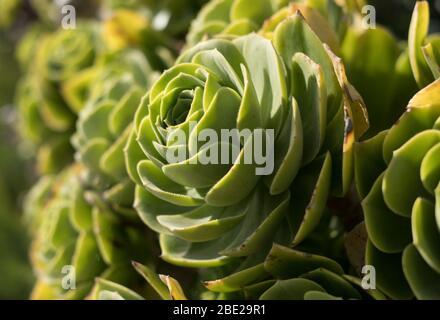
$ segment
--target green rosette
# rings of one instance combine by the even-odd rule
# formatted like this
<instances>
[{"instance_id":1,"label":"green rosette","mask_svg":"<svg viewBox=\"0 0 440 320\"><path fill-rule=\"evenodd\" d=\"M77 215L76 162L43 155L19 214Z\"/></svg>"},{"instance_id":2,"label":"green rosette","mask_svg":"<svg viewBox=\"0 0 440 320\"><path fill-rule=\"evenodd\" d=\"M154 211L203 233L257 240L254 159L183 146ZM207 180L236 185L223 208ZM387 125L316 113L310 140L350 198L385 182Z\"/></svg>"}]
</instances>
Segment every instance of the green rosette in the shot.
<instances>
[{"instance_id":1,"label":"green rosette","mask_svg":"<svg viewBox=\"0 0 440 320\"><path fill-rule=\"evenodd\" d=\"M245 35L254 32L260 31L266 36L270 36L280 22L300 11L315 32L327 36L322 40L335 50L338 42L343 36L355 13L359 11L359 7L355 1L324 1L308 0L300 1L278 0L212 0L202 8L198 15L193 21L187 37L187 46L192 47L203 39L215 37L228 38Z\"/></svg>"},{"instance_id":2,"label":"green rosette","mask_svg":"<svg viewBox=\"0 0 440 320\"><path fill-rule=\"evenodd\" d=\"M34 236L31 248L31 259L37 278L31 297L33 299L82 299L91 294L94 283L96 277L118 282L132 288L137 288L139 280L133 272L130 261L134 259L150 264L154 262L156 254L151 236L142 225L130 223L109 208L94 200L81 186L77 176L81 168L75 166L67 169L58 176L44 176L31 191L27 201L26 210L27 220L34 231Z\"/></svg>"},{"instance_id":3,"label":"green rosette","mask_svg":"<svg viewBox=\"0 0 440 320\"><path fill-rule=\"evenodd\" d=\"M149 87L155 73L142 52L134 49L126 49L119 52L105 56L97 64L71 79L68 85L73 92L82 87L87 83L89 97L82 111L80 112L76 131L72 139L73 144L76 150L76 159L86 167L84 174L83 181L88 188L96 192L116 210L129 214L134 212L132 208L134 191L134 185L127 173L125 165L123 149L131 131L132 118L144 93Z\"/></svg>"},{"instance_id":4,"label":"green rosette","mask_svg":"<svg viewBox=\"0 0 440 320\"><path fill-rule=\"evenodd\" d=\"M356 175L359 194L363 200L362 205L365 215L365 223L369 238L366 250L366 263L375 267L377 275L377 286L388 296L395 299L440 299L440 253L439 249L440 237L440 169L439 164L440 152L440 79L436 81L413 96L406 111L393 127L356 146Z\"/></svg>"},{"instance_id":5,"label":"green rosette","mask_svg":"<svg viewBox=\"0 0 440 320\"><path fill-rule=\"evenodd\" d=\"M368 128L364 105L361 98L347 80L342 62L325 46L299 13L280 23L272 37L272 42L261 36L253 34L232 40L216 39L201 43L183 54L172 68L164 72L144 98L136 114L133 131L126 147L126 159L128 172L136 185L135 206L141 219L152 229L159 233L163 259L173 264L192 267L216 267L244 263L240 268L251 268L264 261L273 243L298 245L317 227L323 215L328 197L332 195L342 196L350 189L353 164L353 144ZM227 139L205 144L197 139L198 132L211 128L216 133L226 130L273 132L274 162L272 173L263 176L256 173L257 163L244 161L246 147L253 139L243 139L239 145L238 156L227 164L202 164L199 160L211 152L230 150L237 146ZM185 159L169 159L169 153L185 154ZM182 132L186 133L183 140L175 137Z\"/></svg>"},{"instance_id":6,"label":"green rosette","mask_svg":"<svg viewBox=\"0 0 440 320\"><path fill-rule=\"evenodd\" d=\"M32 145L36 149L38 171L42 173L56 173L72 160L73 150L68 139L74 130L77 114L83 105L84 91L71 92L66 85L67 81L81 71L93 64L97 55L97 36L95 26L91 24L85 24L74 30L60 30L49 34L31 30L29 36L25 37L19 51L18 55L23 62L30 58L36 61L30 66L22 65L27 71L23 77L17 90L16 99L20 114L20 121L19 126L25 144Z\"/></svg>"}]
</instances>

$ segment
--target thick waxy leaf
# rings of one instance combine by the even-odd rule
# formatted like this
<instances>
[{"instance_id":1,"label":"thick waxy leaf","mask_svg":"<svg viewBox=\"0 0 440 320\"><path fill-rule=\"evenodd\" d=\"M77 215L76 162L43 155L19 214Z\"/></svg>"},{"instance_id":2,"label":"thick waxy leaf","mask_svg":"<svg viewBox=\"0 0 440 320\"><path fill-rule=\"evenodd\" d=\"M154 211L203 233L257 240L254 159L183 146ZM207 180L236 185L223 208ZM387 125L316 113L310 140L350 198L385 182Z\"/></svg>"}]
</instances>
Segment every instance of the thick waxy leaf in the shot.
<instances>
[{"instance_id":1,"label":"thick waxy leaf","mask_svg":"<svg viewBox=\"0 0 440 320\"><path fill-rule=\"evenodd\" d=\"M382 188L384 176L383 173L376 181L367 197L364 200L362 204L364 209L366 226L370 240L376 247L384 252L391 253L397 253L402 251L412 240L411 227L410 219L396 214L387 207L383 198ZM395 232L395 230L399 230L399 232Z\"/></svg>"},{"instance_id":2,"label":"thick waxy leaf","mask_svg":"<svg viewBox=\"0 0 440 320\"><path fill-rule=\"evenodd\" d=\"M78 282L84 281L88 279L93 279L94 276L99 274L105 269L105 265L99 253L99 249L96 240L91 232L87 232L89 233L84 233L79 236L75 250L75 252L72 258L76 273L76 278Z\"/></svg>"},{"instance_id":3,"label":"thick waxy leaf","mask_svg":"<svg viewBox=\"0 0 440 320\"><path fill-rule=\"evenodd\" d=\"M96 282L94 290L95 293L93 298L97 300L143 300L142 296L131 290L119 284L104 279L98 278Z\"/></svg>"},{"instance_id":4,"label":"thick waxy leaf","mask_svg":"<svg viewBox=\"0 0 440 320\"><path fill-rule=\"evenodd\" d=\"M430 149L440 143L440 131L436 130L426 130L412 138L399 149L395 151L392 159L384 176L382 188L385 202L389 208L397 214L407 217L411 216L412 207L415 200L418 196L423 196L427 194L420 177L420 169L423 159ZM405 184L405 188L401 187ZM403 176L402 172L406 173Z\"/></svg>"},{"instance_id":5,"label":"thick waxy leaf","mask_svg":"<svg viewBox=\"0 0 440 320\"><path fill-rule=\"evenodd\" d=\"M234 42L243 56L250 71L250 80L253 84L261 107L261 112L262 126L270 128L274 128L278 131L281 125L282 117L285 117L286 112L287 94L287 89L285 79L285 71L278 55L271 42L255 34L252 34L248 36L239 38Z\"/></svg>"},{"instance_id":6,"label":"thick waxy leaf","mask_svg":"<svg viewBox=\"0 0 440 320\"><path fill-rule=\"evenodd\" d=\"M435 147L431 148L425 156L422 162L421 167L420 174L422 182L426 190L432 194L434 194L436 188L440 180L440 161L437 160L440 159L440 144L437 144Z\"/></svg>"},{"instance_id":7,"label":"thick waxy leaf","mask_svg":"<svg viewBox=\"0 0 440 320\"><path fill-rule=\"evenodd\" d=\"M168 229L174 234L186 240L194 242L200 242L212 240L218 238L228 231L235 227L243 219L245 212L242 207L228 209L208 206L201 206L194 210L184 214L164 216L158 216L157 219L160 224Z\"/></svg>"},{"instance_id":8,"label":"thick waxy leaf","mask_svg":"<svg viewBox=\"0 0 440 320\"><path fill-rule=\"evenodd\" d=\"M324 17L318 9L320 5L309 0L308 3L292 3L287 7L280 10L274 15L265 21L262 31L267 36L271 37L273 31L277 26L277 25L290 16L299 12L304 18L310 26L313 31L318 35L322 42L330 46L334 52L339 52L339 42L334 30L330 25L328 20Z\"/></svg>"},{"instance_id":9,"label":"thick waxy leaf","mask_svg":"<svg viewBox=\"0 0 440 320\"><path fill-rule=\"evenodd\" d=\"M355 144L355 178L357 189L361 197L362 198L366 198L374 183L377 178L386 168L382 153L384 140L388 132L385 131L368 140Z\"/></svg>"},{"instance_id":10,"label":"thick waxy leaf","mask_svg":"<svg viewBox=\"0 0 440 320\"><path fill-rule=\"evenodd\" d=\"M339 298L323 292L317 291L310 291L304 294L304 300L342 300L342 298Z\"/></svg>"},{"instance_id":11,"label":"thick waxy leaf","mask_svg":"<svg viewBox=\"0 0 440 320\"><path fill-rule=\"evenodd\" d=\"M300 277L313 281L321 286L328 293L336 297L343 297L346 299L361 299L359 292L347 281L342 277L336 274L325 269L319 269L306 273Z\"/></svg>"},{"instance_id":12,"label":"thick waxy leaf","mask_svg":"<svg viewBox=\"0 0 440 320\"><path fill-rule=\"evenodd\" d=\"M279 280L271 287L265 292L261 295L260 300L303 300L307 292L311 291L316 292L324 292L324 289L316 283L312 281L305 279L301 279Z\"/></svg>"},{"instance_id":13,"label":"thick waxy leaf","mask_svg":"<svg viewBox=\"0 0 440 320\"><path fill-rule=\"evenodd\" d=\"M387 300L388 298L380 291L376 288L376 289L363 290L366 294L375 300ZM362 286L362 280L353 276L347 275L343 275L344 278L352 284L358 287L363 289Z\"/></svg>"},{"instance_id":14,"label":"thick waxy leaf","mask_svg":"<svg viewBox=\"0 0 440 320\"><path fill-rule=\"evenodd\" d=\"M278 194L290 186L293 180L296 176L300 168L302 160L304 139L302 129L302 125L300 113L296 100L292 98L292 109L289 113L288 119L285 123L281 131L275 152L275 159L276 159L274 175L269 178L270 192L272 194Z\"/></svg>"},{"instance_id":15,"label":"thick waxy leaf","mask_svg":"<svg viewBox=\"0 0 440 320\"><path fill-rule=\"evenodd\" d=\"M307 164L314 159L319 152L323 143L327 121L326 114L327 93L324 81L324 76L319 65L315 63L303 53L298 52L293 56L292 69L292 93L298 103L299 110L301 115L304 141L305 141L303 155L303 164Z\"/></svg>"},{"instance_id":16,"label":"thick waxy leaf","mask_svg":"<svg viewBox=\"0 0 440 320\"><path fill-rule=\"evenodd\" d=\"M246 18L260 25L266 18L268 12L272 12L273 9L271 1L263 0L237 0L233 2L230 15L232 21L241 19Z\"/></svg>"},{"instance_id":17,"label":"thick waxy leaf","mask_svg":"<svg viewBox=\"0 0 440 320\"><path fill-rule=\"evenodd\" d=\"M424 56L429 67L435 79L439 79L440 77L440 39L437 37L433 40L432 44L431 42L426 45L422 48Z\"/></svg>"},{"instance_id":18,"label":"thick waxy leaf","mask_svg":"<svg viewBox=\"0 0 440 320\"><path fill-rule=\"evenodd\" d=\"M408 282L416 297L423 300L438 300L439 298L440 274L429 267L423 259L419 252L417 250L415 246L409 245L405 250L403 256L403 269Z\"/></svg>"},{"instance_id":19,"label":"thick waxy leaf","mask_svg":"<svg viewBox=\"0 0 440 320\"><path fill-rule=\"evenodd\" d=\"M229 276L219 280L208 281L203 284L210 290L216 292L232 292L240 290L244 287L251 285L257 282L265 279L268 275L264 268L264 264L259 264L254 267L240 271Z\"/></svg>"},{"instance_id":20,"label":"thick waxy leaf","mask_svg":"<svg viewBox=\"0 0 440 320\"><path fill-rule=\"evenodd\" d=\"M429 201L419 197L414 204L412 215L413 244L428 265L440 275L440 248L437 246L440 241L440 234L435 221L435 209L433 204Z\"/></svg>"},{"instance_id":21,"label":"thick waxy leaf","mask_svg":"<svg viewBox=\"0 0 440 320\"><path fill-rule=\"evenodd\" d=\"M383 149L384 159L388 164L392 158L392 153L403 145L407 141L420 132L429 129L434 128L434 125L440 114L440 104L430 106L431 101L436 101L434 100L427 100L422 96L427 97L429 96L428 91L420 91L420 96L416 95L410 104L410 109L400 118L399 122L390 129L385 139ZM439 81L433 89L440 87L440 81ZM429 87L424 90L429 90ZM424 95L425 92L428 95Z\"/></svg>"},{"instance_id":22,"label":"thick waxy leaf","mask_svg":"<svg viewBox=\"0 0 440 320\"><path fill-rule=\"evenodd\" d=\"M179 283L173 278L169 276L164 275L160 275L160 279L165 283L168 288L172 300L187 300L187 299Z\"/></svg>"},{"instance_id":23,"label":"thick waxy leaf","mask_svg":"<svg viewBox=\"0 0 440 320\"><path fill-rule=\"evenodd\" d=\"M276 49L283 59L288 69L291 70L292 66L292 58L296 52L302 52L321 67L324 75L328 98L327 120L332 120L340 106L340 101L341 93L331 60L328 55L324 46L316 34L311 29L300 14L296 13L295 15L281 23L275 31L273 41Z\"/></svg>"},{"instance_id":24,"label":"thick waxy leaf","mask_svg":"<svg viewBox=\"0 0 440 320\"><path fill-rule=\"evenodd\" d=\"M160 243L162 251L161 258L168 262L179 266L190 267L214 267L221 266L227 263L231 258L225 256L221 256L217 253L223 248L225 244L218 241L214 241L199 243L190 243L169 235L161 234L160 237Z\"/></svg>"},{"instance_id":25,"label":"thick waxy leaf","mask_svg":"<svg viewBox=\"0 0 440 320\"><path fill-rule=\"evenodd\" d=\"M197 191L193 189L189 189L177 184L166 176L166 175L149 160L144 160L138 164L138 171L144 187L155 196L165 201L167 201L173 204L189 207L199 205L204 203L203 199Z\"/></svg>"},{"instance_id":26,"label":"thick waxy leaf","mask_svg":"<svg viewBox=\"0 0 440 320\"><path fill-rule=\"evenodd\" d=\"M326 199L328 198L331 179L331 157L328 152L325 156L318 159L307 167L303 169L297 178L291 191L292 195L290 218L292 222L293 227L296 234L293 241L293 245L296 245L303 241L318 225L325 209Z\"/></svg>"},{"instance_id":27,"label":"thick waxy leaf","mask_svg":"<svg viewBox=\"0 0 440 320\"><path fill-rule=\"evenodd\" d=\"M277 196L268 196L264 187L259 185L249 201L247 210L245 217L241 226L235 230L228 242L230 244L220 253L230 256L247 256L258 253L265 247L270 244L276 235L277 230L284 219L287 213L291 193L287 192Z\"/></svg>"},{"instance_id":28,"label":"thick waxy leaf","mask_svg":"<svg viewBox=\"0 0 440 320\"><path fill-rule=\"evenodd\" d=\"M324 268L337 274L342 274L343 272L341 266L335 262L325 257L321 256L304 253L284 247L278 245L274 245L265 262L265 269L276 278L285 279L299 276L309 271L319 268Z\"/></svg>"},{"instance_id":29,"label":"thick waxy leaf","mask_svg":"<svg viewBox=\"0 0 440 320\"><path fill-rule=\"evenodd\" d=\"M133 262L133 265L137 272L153 287L162 299L166 300L170 300L171 298L167 286L155 272L150 268L137 262Z\"/></svg>"},{"instance_id":30,"label":"thick waxy leaf","mask_svg":"<svg viewBox=\"0 0 440 320\"><path fill-rule=\"evenodd\" d=\"M394 254L387 254L380 251L370 242L368 241L366 253L366 263L375 267L376 271L376 282L379 289L388 296L394 299L409 299L413 298L413 294L406 280L401 266L402 264L402 253Z\"/></svg>"},{"instance_id":31,"label":"thick waxy leaf","mask_svg":"<svg viewBox=\"0 0 440 320\"><path fill-rule=\"evenodd\" d=\"M427 1L418 1L415 6L410 26L408 39L411 65L415 79L421 88L432 82L433 78L431 74L423 54L422 47L424 45L424 41L428 33L429 23L429 5Z\"/></svg>"}]
</instances>

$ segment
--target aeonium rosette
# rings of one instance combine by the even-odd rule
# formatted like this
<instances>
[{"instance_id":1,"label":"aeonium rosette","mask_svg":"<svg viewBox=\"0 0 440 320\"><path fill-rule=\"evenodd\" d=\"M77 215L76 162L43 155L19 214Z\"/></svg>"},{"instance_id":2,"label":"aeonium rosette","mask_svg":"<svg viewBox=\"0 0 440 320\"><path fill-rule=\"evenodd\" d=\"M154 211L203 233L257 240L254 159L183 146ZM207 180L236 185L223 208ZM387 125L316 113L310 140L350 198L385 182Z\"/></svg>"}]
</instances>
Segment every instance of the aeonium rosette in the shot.
<instances>
[{"instance_id":1,"label":"aeonium rosette","mask_svg":"<svg viewBox=\"0 0 440 320\"><path fill-rule=\"evenodd\" d=\"M72 91L76 88L88 87L88 97L83 109L79 114L76 131L72 138L72 142L76 150L76 157L86 168L83 172L83 181L88 190L96 192L115 209L124 213L132 213L134 186L126 171L124 159L123 149L131 131L131 121L144 91L148 89L155 72L141 51L134 49L127 49L103 56L94 66L84 71L70 80L69 85Z\"/></svg>"},{"instance_id":2,"label":"aeonium rosette","mask_svg":"<svg viewBox=\"0 0 440 320\"><path fill-rule=\"evenodd\" d=\"M22 63L29 62L25 66L26 72L19 86L16 99L20 114L20 130L23 136L31 145L35 145L37 150L39 171L43 173L52 173L60 171L65 165L72 161L73 152L69 142L69 138L74 129L77 114L84 104L84 93L86 89L74 91L65 85L72 77L93 64L98 53L98 44L97 28L94 23L82 21L75 30L60 30L50 33L32 29L20 45L18 55Z\"/></svg>"},{"instance_id":3,"label":"aeonium rosette","mask_svg":"<svg viewBox=\"0 0 440 320\"><path fill-rule=\"evenodd\" d=\"M44 175L32 189L27 199L25 211L26 217L33 234L33 238L30 255L33 268L37 278L31 297L35 299L82 299L91 293L96 277L117 282L137 290L137 283L143 283L132 270L131 259L151 264L156 260L155 243L148 231L143 224L129 223L121 219L120 215L101 203L92 203L81 185L78 175L82 169L81 166L75 165L67 168L56 176Z\"/></svg>"},{"instance_id":4,"label":"aeonium rosette","mask_svg":"<svg viewBox=\"0 0 440 320\"><path fill-rule=\"evenodd\" d=\"M188 47L192 47L202 40L212 38L231 38L246 35L256 31L269 38L272 32L278 24L299 10L315 32L326 37L324 41L333 49L337 46L338 40L342 39L347 28L353 21L360 10L360 5L354 1L341 1L333 0L325 1L305 0L301 1L285 0L210 0L200 11L192 23L186 39Z\"/></svg>"},{"instance_id":5,"label":"aeonium rosette","mask_svg":"<svg viewBox=\"0 0 440 320\"><path fill-rule=\"evenodd\" d=\"M406 112L392 128L356 146L356 173L358 189L363 200L362 205L365 215L365 224L369 239L366 250L366 263L375 267L377 271L377 287L393 299L409 299L415 297L419 299L438 299L440 295L440 251L438 246L440 239L440 97L440 80L438 80L416 94L410 102Z\"/></svg>"},{"instance_id":6,"label":"aeonium rosette","mask_svg":"<svg viewBox=\"0 0 440 320\"><path fill-rule=\"evenodd\" d=\"M273 42L254 34L231 40L214 39L204 42L187 51L180 57L175 66L163 73L144 98L136 114L134 128L126 148L127 168L136 185L135 206L142 220L160 235L162 258L174 264L198 267L220 266L235 258L251 257L256 260L264 259L273 242L298 244L316 227L322 215L328 195L345 193L350 185L352 146L355 136L360 136L367 126L361 99L346 80L340 60L330 53L300 15L297 14L281 23L274 33Z\"/></svg>"}]
</instances>

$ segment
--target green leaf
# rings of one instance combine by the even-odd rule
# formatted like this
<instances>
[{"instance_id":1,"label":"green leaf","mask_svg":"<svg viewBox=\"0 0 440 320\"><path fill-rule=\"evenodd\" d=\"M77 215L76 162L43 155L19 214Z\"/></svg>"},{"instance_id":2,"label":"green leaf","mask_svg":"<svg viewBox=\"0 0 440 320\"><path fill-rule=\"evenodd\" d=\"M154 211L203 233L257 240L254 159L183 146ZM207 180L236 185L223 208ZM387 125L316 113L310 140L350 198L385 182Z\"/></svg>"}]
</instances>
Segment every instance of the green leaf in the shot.
<instances>
[{"instance_id":1,"label":"green leaf","mask_svg":"<svg viewBox=\"0 0 440 320\"><path fill-rule=\"evenodd\" d=\"M361 295L359 293L349 282L339 275L336 274L325 269L320 268L309 272L301 276L301 278L308 279L320 285L329 294L336 297L341 297L345 299L361 299Z\"/></svg>"},{"instance_id":2,"label":"green leaf","mask_svg":"<svg viewBox=\"0 0 440 320\"><path fill-rule=\"evenodd\" d=\"M292 201L291 201L293 226L296 233L293 241L293 245L297 245L305 239L318 225L325 209L330 190L331 174L331 157L328 152L325 156L319 158L314 162L300 172L298 178L294 181L294 185L292 189Z\"/></svg>"},{"instance_id":3,"label":"green leaf","mask_svg":"<svg viewBox=\"0 0 440 320\"><path fill-rule=\"evenodd\" d=\"M95 286L93 290L95 293L94 298L98 300L144 300L142 296L131 290L119 284L101 278L97 278Z\"/></svg>"},{"instance_id":4,"label":"green leaf","mask_svg":"<svg viewBox=\"0 0 440 320\"><path fill-rule=\"evenodd\" d=\"M403 256L403 269L408 282L416 297L421 300L436 300L440 299L440 292L438 289L440 286L440 274L435 271L428 266L414 245L409 245L405 250Z\"/></svg>"},{"instance_id":5,"label":"green leaf","mask_svg":"<svg viewBox=\"0 0 440 320\"><path fill-rule=\"evenodd\" d=\"M268 178L268 184L270 187L270 192L272 195L281 193L287 189L295 178L300 168L303 156L303 132L300 112L296 101L293 97L292 102L292 108L288 115L277 141L276 142L277 148L275 148L275 165L273 175Z\"/></svg>"},{"instance_id":6,"label":"green leaf","mask_svg":"<svg viewBox=\"0 0 440 320\"><path fill-rule=\"evenodd\" d=\"M160 278L151 268L134 261L132 263L137 272L151 285L163 300L171 300L170 294L166 285Z\"/></svg>"},{"instance_id":7,"label":"green leaf","mask_svg":"<svg viewBox=\"0 0 440 320\"><path fill-rule=\"evenodd\" d=\"M383 181L383 190L384 200L388 207L394 212L405 217L410 217L414 202L418 196L425 196L427 193L422 183L420 176L420 170L422 162L425 156L431 148L440 143L440 132L437 130L427 130L418 134L405 143L402 147L395 151L386 171Z\"/></svg>"},{"instance_id":8,"label":"green leaf","mask_svg":"<svg viewBox=\"0 0 440 320\"><path fill-rule=\"evenodd\" d=\"M158 222L163 226L167 228L175 235L185 240L193 242L201 242L213 240L218 238L239 224L243 218L245 213L244 208L240 207L236 208L223 208L207 206L201 206L185 214L169 215L162 215L157 217Z\"/></svg>"},{"instance_id":9,"label":"green leaf","mask_svg":"<svg viewBox=\"0 0 440 320\"><path fill-rule=\"evenodd\" d=\"M292 67L292 58L296 52L302 52L321 67L324 75L328 98L327 103L327 118L329 121L333 119L340 107L341 91L334 70L332 62L323 44L316 34L312 30L300 14L296 14L282 22L276 29L274 35L273 42L276 49L283 59L285 64L290 71Z\"/></svg>"},{"instance_id":10,"label":"green leaf","mask_svg":"<svg viewBox=\"0 0 440 320\"><path fill-rule=\"evenodd\" d=\"M241 290L243 287L251 285L265 279L268 275L264 268L264 264L259 264L255 266L235 273L222 279L210 281L206 281L204 284L210 291L219 292L232 292Z\"/></svg>"},{"instance_id":11,"label":"green leaf","mask_svg":"<svg viewBox=\"0 0 440 320\"><path fill-rule=\"evenodd\" d=\"M435 221L435 209L434 204L429 201L419 197L414 204L412 215L413 244L428 265L440 275L440 249L437 245L440 241L440 234Z\"/></svg>"},{"instance_id":12,"label":"green leaf","mask_svg":"<svg viewBox=\"0 0 440 320\"><path fill-rule=\"evenodd\" d=\"M396 214L389 209L384 202L382 189L384 173L376 181L367 197L363 200L362 205L365 217L365 222L370 241L380 250L387 253L397 253L403 251L406 246L411 242L412 238L410 219ZM399 230L399 232L395 232L395 230Z\"/></svg>"},{"instance_id":13,"label":"green leaf","mask_svg":"<svg viewBox=\"0 0 440 320\"><path fill-rule=\"evenodd\" d=\"M281 60L271 42L256 34L251 34L247 36L238 38L234 42L246 62L246 66L249 71L250 79L255 89L261 109L260 108L263 128L275 128L276 132L280 129L281 123L287 112L287 87L285 79L285 71Z\"/></svg>"},{"instance_id":14,"label":"green leaf","mask_svg":"<svg viewBox=\"0 0 440 320\"><path fill-rule=\"evenodd\" d=\"M415 6L412 17L408 37L408 41L411 65L413 72L415 78L420 87L424 87L433 81L433 79L423 54L422 47L424 44L425 39L428 33L429 25L429 5L427 1L418 1Z\"/></svg>"},{"instance_id":15,"label":"green leaf","mask_svg":"<svg viewBox=\"0 0 440 320\"><path fill-rule=\"evenodd\" d=\"M391 298L401 300L403 299L408 300L413 298L413 294L409 286L402 269L402 253L392 254L383 253L379 250L369 241L367 245L365 260L368 265L374 266L376 273L376 283L378 288L384 293Z\"/></svg>"},{"instance_id":16,"label":"green leaf","mask_svg":"<svg viewBox=\"0 0 440 320\"><path fill-rule=\"evenodd\" d=\"M324 268L337 274L343 274L343 270L341 266L334 261L322 256L305 253L294 250L275 244L274 244L264 264L266 270L275 277L279 279L283 279L297 277L307 272L320 268Z\"/></svg>"},{"instance_id":17,"label":"green leaf","mask_svg":"<svg viewBox=\"0 0 440 320\"><path fill-rule=\"evenodd\" d=\"M190 189L179 185L170 179L163 173L161 169L148 160L144 160L138 163L138 172L144 187L155 196L161 199L177 205L189 207L199 205L204 203L203 197L194 189Z\"/></svg>"},{"instance_id":18,"label":"green leaf","mask_svg":"<svg viewBox=\"0 0 440 320\"><path fill-rule=\"evenodd\" d=\"M324 137L327 123L327 93L324 81L324 76L321 67L301 52L297 52L293 57L292 62L292 93L298 103L299 110L301 115L304 140L304 147L302 163L307 164L311 162L318 154L324 141Z\"/></svg>"},{"instance_id":19,"label":"green leaf","mask_svg":"<svg viewBox=\"0 0 440 320\"><path fill-rule=\"evenodd\" d=\"M310 291L314 291L325 292L323 288L314 282L309 280L299 278L297 279L281 280L277 281L274 285L261 295L260 300L303 300L306 293Z\"/></svg>"},{"instance_id":20,"label":"green leaf","mask_svg":"<svg viewBox=\"0 0 440 320\"><path fill-rule=\"evenodd\" d=\"M259 25L263 23L266 18L272 13L274 9L272 5L271 1L263 0L234 0L231 8L230 15L231 21L239 20L245 18L250 20L254 22Z\"/></svg>"}]
</instances>

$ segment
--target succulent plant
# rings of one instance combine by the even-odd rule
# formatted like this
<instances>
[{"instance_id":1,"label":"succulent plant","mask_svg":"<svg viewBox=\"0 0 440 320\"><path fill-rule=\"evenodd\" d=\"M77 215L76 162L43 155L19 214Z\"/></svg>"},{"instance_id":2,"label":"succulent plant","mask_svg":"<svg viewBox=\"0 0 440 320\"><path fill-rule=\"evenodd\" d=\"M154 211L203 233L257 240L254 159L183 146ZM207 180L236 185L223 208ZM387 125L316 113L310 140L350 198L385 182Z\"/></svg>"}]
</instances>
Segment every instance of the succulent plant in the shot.
<instances>
[{"instance_id":1,"label":"succulent plant","mask_svg":"<svg viewBox=\"0 0 440 320\"><path fill-rule=\"evenodd\" d=\"M440 254L438 245L440 238L439 201L440 197L439 192L440 170L439 166L440 126L440 80L437 81L417 93L410 102L405 113L392 128L356 146L356 174L359 193L364 200L362 204L365 215L365 223L369 238L366 250L366 263L375 266L377 274L377 286L390 297L397 299L408 299L414 296L419 299L440 299Z\"/></svg>"},{"instance_id":2,"label":"succulent plant","mask_svg":"<svg viewBox=\"0 0 440 320\"><path fill-rule=\"evenodd\" d=\"M31 158L36 154L38 183L31 189L24 204L24 219L32 240L30 257L36 280L31 299L94 299L107 300L266 299L325 300L440 299L440 64L440 36L428 34L430 18L428 1L416 1L407 41L401 41L379 23L371 28L365 25L365 0L117 0L69 1L33 0L22 4L18 17L27 30L15 52L23 76L15 92L22 141L18 151ZM3 237L17 244L17 253L4 255L0 271L12 276L23 272L21 238L16 213L20 195L27 184L25 165L9 147L16 142L3 134L3 120L16 121L2 110L0 122L0 135L10 143L0 147L5 155L0 160L0 251L6 252ZM21 22L10 25L20 1L0 1L0 55L6 62L0 68L7 76L0 79L0 105L10 104L17 71L11 54L13 43L21 33ZM75 30L60 29L63 4L73 5L79 18ZM364 274L365 266L374 267L370 284ZM0 296L19 292L2 290Z\"/></svg>"},{"instance_id":3,"label":"succulent plant","mask_svg":"<svg viewBox=\"0 0 440 320\"><path fill-rule=\"evenodd\" d=\"M70 92L65 86L66 81L82 70L89 67L94 63L97 49L97 39L95 26L86 24L74 30L61 30L48 34L33 30L31 32L37 33L25 38L19 53L22 61L30 58L36 60L34 64L28 67L19 87L16 100L20 111L20 130L25 140L37 146L39 171L43 173L56 173L72 160L73 149L70 144L69 139L74 130L76 117L83 104L81 92ZM36 52L34 56L32 54L33 48Z\"/></svg>"},{"instance_id":4,"label":"succulent plant","mask_svg":"<svg viewBox=\"0 0 440 320\"><path fill-rule=\"evenodd\" d=\"M240 36L259 31L263 34L267 36L274 31L277 25L288 17L294 14L299 10L303 15L314 31L319 35L324 34L330 36L322 40L334 49L337 42L342 37L349 22L351 14L355 12L358 7L354 5L355 1L338 2L333 0L328 2L308 0L301 1L283 0L259 0L255 1L245 0L212 0L206 4L192 23L190 30L187 36L187 45L191 47L206 38L217 37L224 37L228 38L236 36Z\"/></svg>"},{"instance_id":5,"label":"succulent plant","mask_svg":"<svg viewBox=\"0 0 440 320\"><path fill-rule=\"evenodd\" d=\"M77 154L76 159L86 166L84 181L89 188L98 192L115 210L132 212L134 185L128 175L125 167L123 149L131 131L132 118L145 90L149 88L154 71L142 53L134 49L126 49L116 53L104 56L101 61L70 80L68 84L71 89L85 86L89 88L89 98L79 115L76 132L72 138Z\"/></svg>"},{"instance_id":6,"label":"succulent plant","mask_svg":"<svg viewBox=\"0 0 440 320\"><path fill-rule=\"evenodd\" d=\"M148 231L141 225L125 219L87 194L82 188L78 179L80 167L76 166L65 169L60 175L54 177L48 176L43 177L32 190L28 198L26 209L27 220L35 233L31 251L31 259L38 278L31 297L37 299L81 299L90 294L94 284L95 277L116 281L123 284L134 286L138 280L131 267L130 259L137 259L146 263L153 263L156 255L154 243ZM74 276L70 280L75 286L63 287L63 278L69 275Z\"/></svg>"},{"instance_id":7,"label":"succulent plant","mask_svg":"<svg viewBox=\"0 0 440 320\"><path fill-rule=\"evenodd\" d=\"M280 24L273 36L273 42L254 34L232 40L212 39L184 52L174 67L164 72L144 98L136 114L134 128L126 149L128 173L136 183L135 207L141 219L152 229L159 233L163 259L175 265L197 267L216 267L243 262L241 269L253 268L264 260L273 242L298 245L316 228L322 216L329 195L344 195L351 185L352 143L364 133L368 125L362 100L346 79L341 61L322 43L299 13ZM265 132L274 131L274 171L266 177L256 174L257 162L244 163L246 144L252 143L252 139L243 140L239 145L238 156L226 164L203 163L199 160L215 149L220 154L237 146L227 139L204 145L196 135L204 129L212 129L219 134L222 129L254 130L259 128ZM169 159L169 153L184 155L184 159ZM182 132L186 133L183 141L177 136Z\"/></svg>"}]
</instances>

